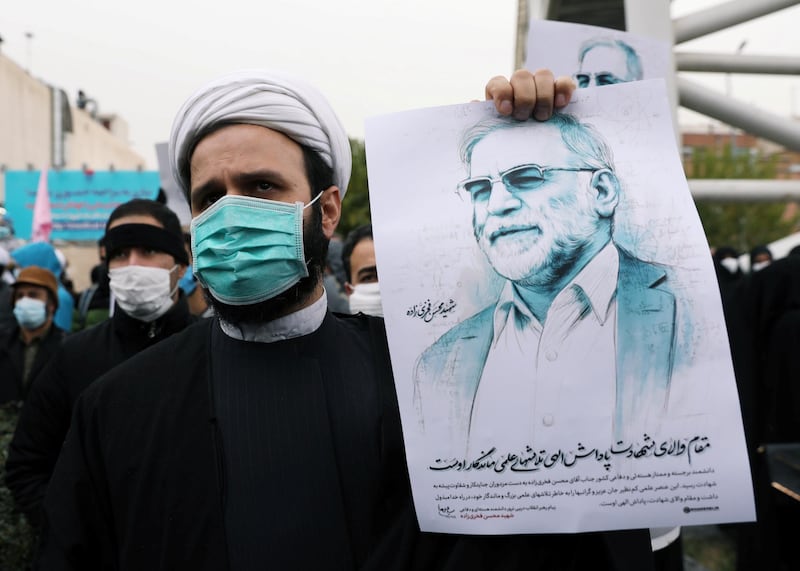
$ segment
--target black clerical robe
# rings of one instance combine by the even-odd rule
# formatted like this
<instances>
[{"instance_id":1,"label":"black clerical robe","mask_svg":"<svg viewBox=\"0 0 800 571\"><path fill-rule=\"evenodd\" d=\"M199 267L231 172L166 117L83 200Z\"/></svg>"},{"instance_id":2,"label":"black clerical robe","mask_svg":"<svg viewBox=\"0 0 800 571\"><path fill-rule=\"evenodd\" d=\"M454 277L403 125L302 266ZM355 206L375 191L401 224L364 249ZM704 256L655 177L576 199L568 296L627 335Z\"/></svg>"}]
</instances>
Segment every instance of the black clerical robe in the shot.
<instances>
[{"instance_id":1,"label":"black clerical robe","mask_svg":"<svg viewBox=\"0 0 800 571\"><path fill-rule=\"evenodd\" d=\"M584 569L647 570L651 565L647 532L543 536L474 537L419 533L405 466L401 429L382 320L362 316L342 317L329 314L315 333L268 346L225 339L216 320L206 320L123 363L85 391L77 404L71 428L45 499L45 529L39 563L41 569L189 569L193 570L296 569Z\"/></svg>"}]
</instances>

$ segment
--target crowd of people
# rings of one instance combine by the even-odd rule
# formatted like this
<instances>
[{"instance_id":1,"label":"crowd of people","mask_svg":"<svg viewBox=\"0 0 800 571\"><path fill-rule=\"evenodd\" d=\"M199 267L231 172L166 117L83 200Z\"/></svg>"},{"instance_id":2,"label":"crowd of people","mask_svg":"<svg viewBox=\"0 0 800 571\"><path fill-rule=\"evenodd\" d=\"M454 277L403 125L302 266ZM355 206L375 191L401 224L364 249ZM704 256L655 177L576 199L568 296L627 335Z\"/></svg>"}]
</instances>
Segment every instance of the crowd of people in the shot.
<instances>
[{"instance_id":1,"label":"crowd of people","mask_svg":"<svg viewBox=\"0 0 800 571\"><path fill-rule=\"evenodd\" d=\"M0 246L0 388L0 405L12 412L3 443L5 463L4 481L10 493L0 497L7 505L0 515L16 515L3 523L7 529L15 524L30 541L0 533L4 543L0 551L0 568L29 562L43 523L43 499L69 428L73 409L82 391L112 368L192 324L214 314L191 268L191 241L174 212L161 200L134 199L117 207L109 217L103 237L98 242L99 263L91 269L91 286L76 293L67 272L68 261L62 252L47 242L28 243L11 251ZM369 224L352 231L345 245L337 235L328 251L325 286L331 312L350 313L349 299L358 283L378 283ZM356 294L353 312L381 315L380 299L373 296L372 304L360 305ZM61 307L68 307L71 321L56 321ZM371 260L371 272L368 277L361 269L365 256ZM354 241L358 243L353 275L351 269Z\"/></svg>"},{"instance_id":2,"label":"crowd of people","mask_svg":"<svg viewBox=\"0 0 800 571\"><path fill-rule=\"evenodd\" d=\"M371 225L358 227L343 238L336 233L351 168L348 136L324 96L303 81L263 70L226 75L198 90L178 111L170 138L170 167L191 206L193 221L187 233L165 203L139 199L118 206L108 219L90 289L70 293L66 259L50 244L37 241L0 256L0 402L20 412L8 449L4 478L19 516L32 528L37 569L263 569L338 569L581 569L646 571L655 567L648 530L548 535L470 536L420 533L414 511L386 337ZM800 257L763 266L762 251L753 253L751 274L743 278L721 247L714 255L739 373L746 427L755 465L757 445L766 442L798 441L792 343L797 334L794 277L800 270ZM542 70L491 79L485 90L499 114L522 120L544 120L569 102L575 84ZM763 534L753 532L748 547L756 554Z\"/></svg>"},{"instance_id":3,"label":"crowd of people","mask_svg":"<svg viewBox=\"0 0 800 571\"><path fill-rule=\"evenodd\" d=\"M4 464L0 469L6 487L0 497L2 525L0 533L0 568L30 568L45 527L44 501L61 449L70 427L73 411L82 392L112 368L202 319L215 316L205 292L192 271L191 238L161 194L157 200L136 199L120 205L109 216L103 237L97 242L98 263L91 269L91 286L77 293L68 272L69 261L62 251L47 242L19 243L11 250L0 246L0 404L3 409L0 427ZM382 315L370 225L356 228L345 240L334 234L327 250L324 282L330 311L345 314L352 312ZM361 288L368 283L373 286L367 303ZM364 270L366 259L372 266Z\"/></svg>"}]
</instances>

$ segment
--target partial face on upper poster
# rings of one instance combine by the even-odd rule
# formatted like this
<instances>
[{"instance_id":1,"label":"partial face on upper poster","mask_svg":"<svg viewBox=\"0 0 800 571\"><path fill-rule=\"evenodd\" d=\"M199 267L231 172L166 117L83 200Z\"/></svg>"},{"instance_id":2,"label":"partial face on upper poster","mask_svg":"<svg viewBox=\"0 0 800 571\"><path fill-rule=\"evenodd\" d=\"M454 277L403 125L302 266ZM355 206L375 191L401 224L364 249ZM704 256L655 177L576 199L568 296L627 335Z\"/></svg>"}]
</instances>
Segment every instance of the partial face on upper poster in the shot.
<instances>
[{"instance_id":1,"label":"partial face on upper poster","mask_svg":"<svg viewBox=\"0 0 800 571\"><path fill-rule=\"evenodd\" d=\"M480 123L467 132L462 143L462 155L470 175L458 185L462 193L470 198L473 209L473 232L480 248L496 272L507 279L529 285L546 284L551 282L588 250L595 251L610 241L613 214L618 200L619 187L613 168L611 151L597 132L567 115L556 114L548 123L522 122L500 118Z\"/></svg>"},{"instance_id":2,"label":"partial face on upper poster","mask_svg":"<svg viewBox=\"0 0 800 571\"><path fill-rule=\"evenodd\" d=\"M587 25L535 19L530 21L526 50L525 68L529 69L550 68L557 75L568 75L574 78L578 87L600 86L646 79L665 78L672 72L670 65L670 46L667 42L626 32Z\"/></svg>"},{"instance_id":3,"label":"partial face on upper poster","mask_svg":"<svg viewBox=\"0 0 800 571\"><path fill-rule=\"evenodd\" d=\"M583 43L579 51L579 70L574 76L578 87L601 86L632 81L641 79L643 72L640 59L635 49L624 41L607 38L593 38Z\"/></svg>"}]
</instances>

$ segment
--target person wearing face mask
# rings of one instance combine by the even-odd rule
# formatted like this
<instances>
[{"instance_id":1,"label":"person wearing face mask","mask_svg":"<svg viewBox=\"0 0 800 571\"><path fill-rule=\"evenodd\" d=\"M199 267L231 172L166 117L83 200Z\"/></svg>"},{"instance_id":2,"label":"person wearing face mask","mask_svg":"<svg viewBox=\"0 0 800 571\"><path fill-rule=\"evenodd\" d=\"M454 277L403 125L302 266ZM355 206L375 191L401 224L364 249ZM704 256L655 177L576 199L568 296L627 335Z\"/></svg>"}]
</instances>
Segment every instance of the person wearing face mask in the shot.
<instances>
[{"instance_id":1,"label":"person wearing face mask","mask_svg":"<svg viewBox=\"0 0 800 571\"><path fill-rule=\"evenodd\" d=\"M744 276L739 264L738 258L739 254L737 250L730 246L721 246L714 251L712 258L724 309L726 306L731 304L738 288Z\"/></svg>"},{"instance_id":2,"label":"person wearing face mask","mask_svg":"<svg viewBox=\"0 0 800 571\"><path fill-rule=\"evenodd\" d=\"M349 297L350 312L356 314L360 312L369 315L382 317L383 315L375 256L374 244L371 223L356 228L349 233L345 241L342 253L342 259L347 279L345 290Z\"/></svg>"},{"instance_id":3,"label":"person wearing face mask","mask_svg":"<svg viewBox=\"0 0 800 571\"><path fill-rule=\"evenodd\" d=\"M191 203L193 268L216 314L125 362L82 393L44 502L46 522L38 563L40 569L190 569L194 570L307 569L456 570L491 568L534 571L650 569L651 564L620 566L615 556L651 558L647 533L618 532L597 534L473 537L419 532L408 480L399 414L382 319L365 315L342 315L329 312L323 282L327 245L336 230L351 169L351 154L346 132L323 95L302 80L263 70L243 70L212 81L189 98L176 115L169 142L170 170ZM551 73L520 71L510 80L493 78L485 90L498 111L529 119L538 103L537 117L548 118L556 101L566 104L572 91L571 80L556 82Z\"/></svg>"},{"instance_id":4,"label":"person wearing face mask","mask_svg":"<svg viewBox=\"0 0 800 571\"><path fill-rule=\"evenodd\" d=\"M770 265L774 260L772 253L768 246L764 245L758 245L751 250L749 254L750 262L750 267L751 273L755 273L764 269Z\"/></svg>"},{"instance_id":5,"label":"person wearing face mask","mask_svg":"<svg viewBox=\"0 0 800 571\"><path fill-rule=\"evenodd\" d=\"M132 356L183 329L197 319L190 312L185 298L179 291L178 282L186 270L188 260L178 217L164 205L151 200L135 199L117 207L110 215L103 240L107 257L110 291L115 302L111 318L68 337L56 352L51 362L34 381L20 417L9 451L6 467L6 483L11 490L18 508L35 526L41 522L40 507L54 466L70 424L72 409L80 393L104 373Z\"/></svg>"},{"instance_id":6,"label":"person wearing face mask","mask_svg":"<svg viewBox=\"0 0 800 571\"><path fill-rule=\"evenodd\" d=\"M58 305L57 288L57 281L53 273L46 269L36 266L29 266L21 271L12 287L11 301L16 325L3 331L0 335L0 404L24 400L29 390L32 380L54 356L63 336L64 332L53 323L53 316Z\"/></svg>"},{"instance_id":7,"label":"person wearing face mask","mask_svg":"<svg viewBox=\"0 0 800 571\"><path fill-rule=\"evenodd\" d=\"M38 266L49 270L55 275L58 281L58 307L53 319L57 326L67 332L71 331L74 302L73 297L61 282L61 278L63 274L63 266L56 249L49 242L32 242L12 250L11 255L17 268L23 269L29 266Z\"/></svg>"}]
</instances>

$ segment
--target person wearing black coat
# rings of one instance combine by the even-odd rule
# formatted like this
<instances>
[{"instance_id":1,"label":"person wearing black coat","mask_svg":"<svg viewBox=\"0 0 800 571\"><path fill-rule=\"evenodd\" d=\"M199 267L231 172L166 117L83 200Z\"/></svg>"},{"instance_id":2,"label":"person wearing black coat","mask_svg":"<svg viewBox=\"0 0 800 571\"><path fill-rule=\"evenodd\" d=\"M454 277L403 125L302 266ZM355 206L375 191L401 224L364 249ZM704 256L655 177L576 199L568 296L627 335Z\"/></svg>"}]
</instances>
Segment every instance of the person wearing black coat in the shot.
<instances>
[{"instance_id":1,"label":"person wearing black coat","mask_svg":"<svg viewBox=\"0 0 800 571\"><path fill-rule=\"evenodd\" d=\"M0 384L0 403L6 403L12 401L24 401L31 383L23 379L24 356L25 345L20 336L20 327L16 326L0 331L0 370L3 378ZM38 341L38 348L28 378L33 378L44 369L50 359L55 354L64 335L64 331L53 325Z\"/></svg>"},{"instance_id":2,"label":"person wearing black coat","mask_svg":"<svg viewBox=\"0 0 800 571\"><path fill-rule=\"evenodd\" d=\"M723 246L716 249L712 257L714 267L718 282L724 311L727 319L729 314L731 305L733 305L736 291L743 279L744 275L739 265L738 259L739 253L733 248L729 246Z\"/></svg>"},{"instance_id":3,"label":"person wearing black coat","mask_svg":"<svg viewBox=\"0 0 800 571\"><path fill-rule=\"evenodd\" d=\"M11 288L10 304L15 318L10 325L0 331L0 404L24 400L28 392L32 380L48 363L56 351L65 332L54 324L53 318L58 302L56 277L48 270L33 265L23 270Z\"/></svg>"},{"instance_id":4,"label":"person wearing black coat","mask_svg":"<svg viewBox=\"0 0 800 571\"><path fill-rule=\"evenodd\" d=\"M145 264L158 262L163 264L165 274L172 266L182 271L172 271L170 286L164 286L169 295L158 310L130 300L137 292L147 292L146 286L115 285L116 274L112 274L112 289L117 288L118 300L112 318L68 337L56 351L50 363L33 382L21 414L6 463L6 484L12 492L17 509L25 513L31 523L38 526L41 520L41 505L54 467L69 427L72 410L78 397L84 389L106 372L143 350L181 330L196 320L189 311L187 302L177 288L177 282L187 262L179 221L174 213L155 201L135 200L120 206L112 214L107 226L106 238L111 268L151 268Z\"/></svg>"}]
</instances>

